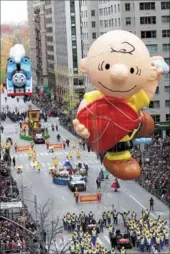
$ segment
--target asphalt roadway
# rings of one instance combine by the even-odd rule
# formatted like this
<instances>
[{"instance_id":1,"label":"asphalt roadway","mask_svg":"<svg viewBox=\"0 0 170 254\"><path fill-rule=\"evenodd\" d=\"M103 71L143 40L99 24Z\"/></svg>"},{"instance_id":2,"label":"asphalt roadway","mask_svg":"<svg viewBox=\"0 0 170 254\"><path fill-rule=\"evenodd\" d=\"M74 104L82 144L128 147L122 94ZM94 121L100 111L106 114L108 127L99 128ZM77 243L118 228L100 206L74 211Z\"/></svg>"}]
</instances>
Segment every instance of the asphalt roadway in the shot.
<instances>
[{"instance_id":1,"label":"asphalt roadway","mask_svg":"<svg viewBox=\"0 0 170 254\"><path fill-rule=\"evenodd\" d=\"M109 180L105 180L102 184L102 200L98 203L83 203L76 204L72 193L67 186L58 186L53 184L51 176L49 174L49 166L52 161L52 156L48 152L45 145L35 145L35 150L37 154L37 161L41 161L42 168L40 173L32 169L31 165L28 159L27 152L15 152L13 147L11 151L12 156L15 156L17 165L22 163L23 169L23 174L17 174L16 169L12 168L12 173L18 184L18 188L23 190L23 197L34 217L35 215L35 211L33 202L35 194L37 197L37 201L39 208L49 200L50 200L50 216L53 221L58 215L60 218L69 211L77 213L82 209L86 212L93 211L95 218L100 218L103 211L110 210L113 203L118 211L122 212L134 209L138 215L140 214L142 209L149 207L149 199L153 196L155 203L154 212L150 213L151 217L156 218L160 215L163 219L167 220L167 228L169 228L169 208L162 202L142 188L135 181L120 181L120 189L116 194L110 187L115 177L109 176ZM89 174L86 194L96 193L96 179L102 166L94 153L82 152L81 162L87 162L89 166ZM2 136L2 140L4 140L9 136L20 145L26 145L30 143L19 139L19 125L11 123L12 122L8 119L1 124L5 127ZM6 107L7 104L8 104L11 109L17 107L23 111L27 109L29 103L24 103L22 99L17 103L15 99L9 98L6 104L4 97L5 96L1 94L1 109ZM108 235L108 230L105 228L103 233L99 235L98 241L106 247L110 248L110 243ZM64 150L58 149L55 153L59 161L59 166L63 165L69 150L68 149ZM71 141L78 141L76 137L75 137L62 127L59 125L59 132L63 140L67 138ZM53 118L49 118L48 123L50 134L50 143L57 143L56 140L57 132L51 132L51 122L56 123L57 119ZM125 232L121 218L119 218L118 228ZM69 240L71 236L65 232L64 237L65 243ZM60 239L57 237L56 245L60 248ZM138 250L130 250L126 253L136 253ZM74 154L73 163L77 162L76 156ZM168 253L167 249L162 253Z\"/></svg>"}]
</instances>

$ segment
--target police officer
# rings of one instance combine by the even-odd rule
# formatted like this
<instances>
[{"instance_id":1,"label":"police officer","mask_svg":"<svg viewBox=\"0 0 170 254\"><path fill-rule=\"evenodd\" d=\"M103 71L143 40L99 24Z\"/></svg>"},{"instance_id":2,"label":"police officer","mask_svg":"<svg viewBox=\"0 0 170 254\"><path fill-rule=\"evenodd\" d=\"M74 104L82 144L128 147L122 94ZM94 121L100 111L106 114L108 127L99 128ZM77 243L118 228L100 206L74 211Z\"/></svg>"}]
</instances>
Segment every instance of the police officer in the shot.
<instances>
[{"instance_id":1,"label":"police officer","mask_svg":"<svg viewBox=\"0 0 170 254\"><path fill-rule=\"evenodd\" d=\"M114 224L118 224L118 213L115 209L114 212L114 216L113 214Z\"/></svg>"},{"instance_id":2,"label":"police officer","mask_svg":"<svg viewBox=\"0 0 170 254\"><path fill-rule=\"evenodd\" d=\"M102 215L104 226L107 227L107 215L105 211L104 211Z\"/></svg>"},{"instance_id":3,"label":"police officer","mask_svg":"<svg viewBox=\"0 0 170 254\"><path fill-rule=\"evenodd\" d=\"M91 211L90 210L89 214L88 218L89 216L89 220L92 220L93 218L93 212Z\"/></svg>"},{"instance_id":4,"label":"police officer","mask_svg":"<svg viewBox=\"0 0 170 254\"><path fill-rule=\"evenodd\" d=\"M108 225L112 224L111 223L111 211L108 211L107 213L107 217Z\"/></svg>"},{"instance_id":5,"label":"police officer","mask_svg":"<svg viewBox=\"0 0 170 254\"><path fill-rule=\"evenodd\" d=\"M75 254L75 246L73 242L70 247L71 254Z\"/></svg>"},{"instance_id":6,"label":"police officer","mask_svg":"<svg viewBox=\"0 0 170 254\"><path fill-rule=\"evenodd\" d=\"M79 231L80 231L81 224L81 220L80 217L81 216L77 217L76 222L78 232Z\"/></svg>"},{"instance_id":7,"label":"police officer","mask_svg":"<svg viewBox=\"0 0 170 254\"><path fill-rule=\"evenodd\" d=\"M111 250L111 254L116 254L115 248L112 248Z\"/></svg>"},{"instance_id":8,"label":"police officer","mask_svg":"<svg viewBox=\"0 0 170 254\"><path fill-rule=\"evenodd\" d=\"M76 216L74 212L71 217L71 223L72 229L74 232L76 225Z\"/></svg>"},{"instance_id":9,"label":"police officer","mask_svg":"<svg viewBox=\"0 0 170 254\"><path fill-rule=\"evenodd\" d=\"M149 200L150 204L150 211L153 211L154 209L154 200L151 196L150 202Z\"/></svg>"},{"instance_id":10,"label":"police officer","mask_svg":"<svg viewBox=\"0 0 170 254\"><path fill-rule=\"evenodd\" d=\"M112 224L109 224L109 236L110 240L113 232L114 232L114 228Z\"/></svg>"},{"instance_id":11,"label":"police officer","mask_svg":"<svg viewBox=\"0 0 170 254\"><path fill-rule=\"evenodd\" d=\"M71 222L71 214L69 213L67 213L67 219L68 231L72 231Z\"/></svg>"},{"instance_id":12,"label":"police officer","mask_svg":"<svg viewBox=\"0 0 170 254\"><path fill-rule=\"evenodd\" d=\"M150 252L151 251L151 247L152 241L151 236L147 234L146 239L147 251Z\"/></svg>"},{"instance_id":13,"label":"police officer","mask_svg":"<svg viewBox=\"0 0 170 254\"><path fill-rule=\"evenodd\" d=\"M120 250L120 254L126 254L126 250L123 246Z\"/></svg>"},{"instance_id":14,"label":"police officer","mask_svg":"<svg viewBox=\"0 0 170 254\"><path fill-rule=\"evenodd\" d=\"M95 228L94 227L91 233L92 237L91 240L94 247L96 242L97 236L97 232Z\"/></svg>"}]
</instances>

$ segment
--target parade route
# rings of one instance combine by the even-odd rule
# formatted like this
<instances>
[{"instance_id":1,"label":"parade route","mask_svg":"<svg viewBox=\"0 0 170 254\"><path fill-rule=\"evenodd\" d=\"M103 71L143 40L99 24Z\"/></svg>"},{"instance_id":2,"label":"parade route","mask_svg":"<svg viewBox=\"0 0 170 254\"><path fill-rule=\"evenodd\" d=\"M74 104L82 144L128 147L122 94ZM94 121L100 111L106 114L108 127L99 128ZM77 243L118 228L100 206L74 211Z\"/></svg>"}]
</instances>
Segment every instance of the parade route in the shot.
<instances>
[{"instance_id":1,"label":"parade route","mask_svg":"<svg viewBox=\"0 0 170 254\"><path fill-rule=\"evenodd\" d=\"M102 211L109 211L114 203L118 211L122 212L131 210L135 210L138 216L143 208L149 208L149 201L152 196L155 201L154 211L151 213L151 217L156 218L160 215L163 219L167 220L167 228L169 228L169 209L165 204L150 194L136 183L133 181L120 181L120 189L116 194L110 187L114 179L115 178L109 175L109 179L103 181L101 190L102 194L102 198L101 202L95 203L82 203L76 204L72 193L67 186L58 186L52 183L52 179L49 173L49 167L52 162L52 157L55 155L59 161L59 167L63 165L69 152L69 148L63 149L56 149L54 154L49 154L46 145L35 145L35 150L37 155L37 159L41 164L42 166L40 174L37 170L33 170L26 151L20 152L15 152L12 146L11 153L12 157L15 156L17 165L20 164L23 166L23 174L17 174L16 169L12 167L12 173L18 184L18 188L23 190L23 197L31 212L35 215L34 204L28 201L30 200L34 201L34 195L38 196L37 197L38 206L40 206L50 199L52 204L51 215L51 219L59 216L62 220L62 216L69 211L79 213L82 208L87 213L92 210L95 215L95 218L99 219L102 215ZM86 162L89 166L89 173L87 187L87 194L95 194L97 189L96 184L96 179L100 171L103 167L95 154L86 150L82 152L81 162ZM30 143L19 139L19 124L14 124L8 119L1 124L4 126L4 132L2 136L3 143L9 135L12 139L14 144L16 142L20 145L26 145ZM57 143L57 132L51 130L51 125L52 123L56 124L57 120L54 118L48 118L48 127L50 134L50 143ZM78 144L78 139L71 134L61 126L59 126L59 132L62 139L68 139L71 141L76 141ZM107 229L104 229L104 232L99 235L98 241L107 247L111 246ZM17 106L22 110L26 110L28 106L28 102L26 105L21 99L17 105L14 99L8 98L8 104L11 108ZM120 215L117 228L119 228L124 232L123 222ZM74 166L79 161L74 153L72 161ZM64 233L66 243L70 238L71 234ZM60 246L60 240L58 238L55 245ZM1 102L5 108L6 103L3 98ZM129 251L126 253L133 253L133 251Z\"/></svg>"}]
</instances>

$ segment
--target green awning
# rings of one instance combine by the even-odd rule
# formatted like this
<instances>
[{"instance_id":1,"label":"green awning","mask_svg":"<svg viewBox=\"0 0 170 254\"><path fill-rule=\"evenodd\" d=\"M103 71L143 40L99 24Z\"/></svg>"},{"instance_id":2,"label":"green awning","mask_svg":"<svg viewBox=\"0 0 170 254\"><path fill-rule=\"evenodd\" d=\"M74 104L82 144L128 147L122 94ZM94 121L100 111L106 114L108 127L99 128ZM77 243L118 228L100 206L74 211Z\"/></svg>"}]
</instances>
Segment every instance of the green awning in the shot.
<instances>
[{"instance_id":1,"label":"green awning","mask_svg":"<svg viewBox=\"0 0 170 254\"><path fill-rule=\"evenodd\" d=\"M43 87L43 91L46 92L49 90L48 84L45 84Z\"/></svg>"}]
</instances>

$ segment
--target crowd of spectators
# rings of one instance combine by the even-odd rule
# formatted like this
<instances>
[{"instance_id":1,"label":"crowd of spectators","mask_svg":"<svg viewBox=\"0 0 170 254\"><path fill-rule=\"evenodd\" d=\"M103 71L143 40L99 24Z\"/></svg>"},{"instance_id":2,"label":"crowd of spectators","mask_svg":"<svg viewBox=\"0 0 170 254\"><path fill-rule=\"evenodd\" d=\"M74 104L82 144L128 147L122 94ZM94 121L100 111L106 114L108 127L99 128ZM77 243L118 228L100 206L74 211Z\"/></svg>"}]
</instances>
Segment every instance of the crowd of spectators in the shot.
<instances>
[{"instance_id":1,"label":"crowd of spectators","mask_svg":"<svg viewBox=\"0 0 170 254\"><path fill-rule=\"evenodd\" d=\"M151 145L146 146L142 156L141 151L140 148L133 149L134 156L141 161L142 157L145 159L142 162L142 173L141 177L137 181L138 183L150 192L162 200L170 206L170 160L169 156L170 152L170 136L163 138L159 135L154 135L152 141ZM56 114L60 120L60 124L73 134L76 135L76 134L73 128L72 121L72 117L68 114L64 114L64 104L62 101L54 103L55 102L50 102L48 95L43 96L41 100L38 95L34 95L32 101L34 103L39 107L47 110L49 116L53 116Z\"/></svg>"},{"instance_id":2,"label":"crowd of spectators","mask_svg":"<svg viewBox=\"0 0 170 254\"><path fill-rule=\"evenodd\" d=\"M170 206L170 151L170 135L165 138L160 137L160 135L153 135L152 140L152 144L145 147L144 151L142 156L142 151L141 153L140 148L135 148L134 153L135 157L137 157L141 162L142 166L142 173L141 177L137 180L138 183L150 192L165 202ZM143 156L143 161L140 160Z\"/></svg>"},{"instance_id":3,"label":"crowd of spectators","mask_svg":"<svg viewBox=\"0 0 170 254\"><path fill-rule=\"evenodd\" d=\"M64 127L70 132L75 135L76 135L75 131L74 131L72 123L72 119L71 115L74 113L73 111L68 113L69 112L65 113L66 103L61 98L56 102L53 101L49 98L51 98L50 94L46 94L46 92L44 95L40 97L38 94L34 94L32 97L32 103L36 106L41 109L43 113L45 113L50 117L59 117L60 123L63 127Z\"/></svg>"},{"instance_id":4,"label":"crowd of spectators","mask_svg":"<svg viewBox=\"0 0 170 254\"><path fill-rule=\"evenodd\" d=\"M28 211L27 207L23 204L22 208L17 207L15 208L9 208L10 204L14 204L21 203L19 192L16 182L13 178L11 174L11 169L9 160L0 159L0 254L9 253L22 253L31 249L34 248L36 254L37 246L37 241L35 241L36 226L31 216ZM31 252L26 252L29 253Z\"/></svg>"}]
</instances>

